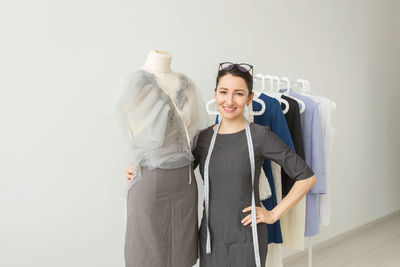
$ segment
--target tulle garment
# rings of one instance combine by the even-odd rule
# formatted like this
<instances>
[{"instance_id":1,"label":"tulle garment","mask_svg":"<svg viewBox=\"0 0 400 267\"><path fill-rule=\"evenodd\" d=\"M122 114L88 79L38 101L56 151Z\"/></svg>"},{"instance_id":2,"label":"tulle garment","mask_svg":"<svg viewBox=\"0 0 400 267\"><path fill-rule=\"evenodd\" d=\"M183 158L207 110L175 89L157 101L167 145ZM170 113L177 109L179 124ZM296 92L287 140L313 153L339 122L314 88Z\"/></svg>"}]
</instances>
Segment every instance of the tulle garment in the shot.
<instances>
[{"instance_id":1,"label":"tulle garment","mask_svg":"<svg viewBox=\"0 0 400 267\"><path fill-rule=\"evenodd\" d=\"M111 94L106 113L111 128L116 134L116 138L121 138L126 149L127 161L137 166L144 166L150 169L158 168L165 169L173 169L189 165L194 160L191 150L195 144L195 138L202 129L208 126L208 118L201 95L191 79L179 72L179 87L174 96L169 96L159 86L153 73L141 69L123 75ZM135 180L139 179L141 175L139 167ZM186 135L184 123L186 124L188 135ZM179 114L183 115L183 121ZM188 143L190 139L190 148ZM179 108L178 112L175 107Z\"/></svg>"}]
</instances>

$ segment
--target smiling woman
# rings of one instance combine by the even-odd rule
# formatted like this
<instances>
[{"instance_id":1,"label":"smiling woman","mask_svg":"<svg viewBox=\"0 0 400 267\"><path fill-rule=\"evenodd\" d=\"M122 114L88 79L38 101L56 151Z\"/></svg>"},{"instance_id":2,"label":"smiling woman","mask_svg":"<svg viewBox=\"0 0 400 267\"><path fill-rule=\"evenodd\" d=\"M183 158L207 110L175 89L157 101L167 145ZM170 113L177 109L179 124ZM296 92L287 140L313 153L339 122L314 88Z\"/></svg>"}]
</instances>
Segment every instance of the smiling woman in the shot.
<instances>
[{"instance_id":1,"label":"smiling woman","mask_svg":"<svg viewBox=\"0 0 400 267\"><path fill-rule=\"evenodd\" d=\"M227 119L231 119L236 118L243 113L245 107L251 104L254 95L252 91L253 83L252 75L249 73L253 68L251 65L243 63L237 64L226 62L220 64L220 69L216 80L215 99L218 110L221 115ZM230 130L228 129L221 129L221 134L225 130Z\"/></svg>"},{"instance_id":2,"label":"smiling woman","mask_svg":"<svg viewBox=\"0 0 400 267\"><path fill-rule=\"evenodd\" d=\"M270 224L275 222L301 199L314 184L316 180L313 172L299 156L274 134L270 131L269 127L246 122L243 112L253 99L252 85L253 79L250 73L251 68L243 68L241 64L233 64L227 65L222 63L216 80L215 97L216 105L222 118L221 123L217 125L208 127L199 134L196 148L193 152L195 159L195 168L199 165L204 184L205 199L203 216L200 229L200 267L234 266L241 267L265 266L268 240L266 224ZM298 181L283 201L271 211L265 209L260 202L259 193L259 179L262 164L266 158L273 160L282 166L290 177Z\"/></svg>"},{"instance_id":3,"label":"smiling woman","mask_svg":"<svg viewBox=\"0 0 400 267\"><path fill-rule=\"evenodd\" d=\"M248 95L249 90L247 88L246 82L240 77L234 76L231 74L227 74L220 78L219 85L216 89L215 94L216 103L218 110L222 116L228 119L234 118L241 114L244 110L246 105L250 104L253 98L253 94Z\"/></svg>"}]
</instances>

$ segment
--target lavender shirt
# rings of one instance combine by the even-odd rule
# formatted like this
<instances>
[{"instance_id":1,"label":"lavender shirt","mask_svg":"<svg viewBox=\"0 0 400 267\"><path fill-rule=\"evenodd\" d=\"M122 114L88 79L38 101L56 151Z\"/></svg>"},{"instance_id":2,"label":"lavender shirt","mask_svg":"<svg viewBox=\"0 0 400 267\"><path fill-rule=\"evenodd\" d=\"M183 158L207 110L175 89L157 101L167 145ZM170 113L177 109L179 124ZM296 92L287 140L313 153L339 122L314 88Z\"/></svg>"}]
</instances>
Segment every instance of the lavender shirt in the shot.
<instances>
[{"instance_id":1,"label":"lavender shirt","mask_svg":"<svg viewBox=\"0 0 400 267\"><path fill-rule=\"evenodd\" d=\"M319 234L319 194L326 194L326 175L325 164L324 141L318 107L316 102L310 98L294 92L290 90L289 95L301 100L305 103L306 107L305 111L300 114L301 120L303 138L305 157L307 165L313 170L317 179L317 183L313 187L306 195L306 217L305 236L313 236ZM283 93L285 90L281 90Z\"/></svg>"}]
</instances>

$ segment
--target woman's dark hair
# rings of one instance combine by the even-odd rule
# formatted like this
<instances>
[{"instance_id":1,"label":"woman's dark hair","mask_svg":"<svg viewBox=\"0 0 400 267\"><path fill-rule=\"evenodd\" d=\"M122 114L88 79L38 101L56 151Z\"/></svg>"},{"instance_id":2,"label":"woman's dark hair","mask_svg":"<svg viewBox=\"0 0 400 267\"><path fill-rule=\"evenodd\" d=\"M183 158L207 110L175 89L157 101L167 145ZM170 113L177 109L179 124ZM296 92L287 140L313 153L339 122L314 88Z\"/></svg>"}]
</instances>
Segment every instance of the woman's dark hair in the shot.
<instances>
[{"instance_id":1,"label":"woman's dark hair","mask_svg":"<svg viewBox=\"0 0 400 267\"><path fill-rule=\"evenodd\" d=\"M252 93L253 87L253 78L250 72L243 72L239 70L237 66L235 66L230 70L226 70L222 69L218 71L218 74L216 79L216 83L215 92L217 89L220 78L228 74L230 74L234 76L240 77L244 79L247 85L249 92L249 97Z\"/></svg>"}]
</instances>

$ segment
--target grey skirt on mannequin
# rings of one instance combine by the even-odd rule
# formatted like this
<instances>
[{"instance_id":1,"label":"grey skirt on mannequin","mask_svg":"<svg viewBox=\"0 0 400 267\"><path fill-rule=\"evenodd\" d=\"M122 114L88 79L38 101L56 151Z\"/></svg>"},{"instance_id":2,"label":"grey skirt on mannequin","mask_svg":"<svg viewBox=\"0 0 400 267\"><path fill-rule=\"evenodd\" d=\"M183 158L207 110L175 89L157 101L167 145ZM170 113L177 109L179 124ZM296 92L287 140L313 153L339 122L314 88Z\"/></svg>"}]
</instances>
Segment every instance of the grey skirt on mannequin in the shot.
<instances>
[{"instance_id":1,"label":"grey skirt on mannequin","mask_svg":"<svg viewBox=\"0 0 400 267\"><path fill-rule=\"evenodd\" d=\"M175 169L154 169L142 168L142 178L130 187L127 198L127 224L125 238L125 245L124 250L126 267L188 267L192 266L196 263L198 256L198 241L197 185L194 180L190 185L188 182L188 168L192 168L191 165ZM195 177L193 171L192 169L192 177Z\"/></svg>"}]
</instances>

